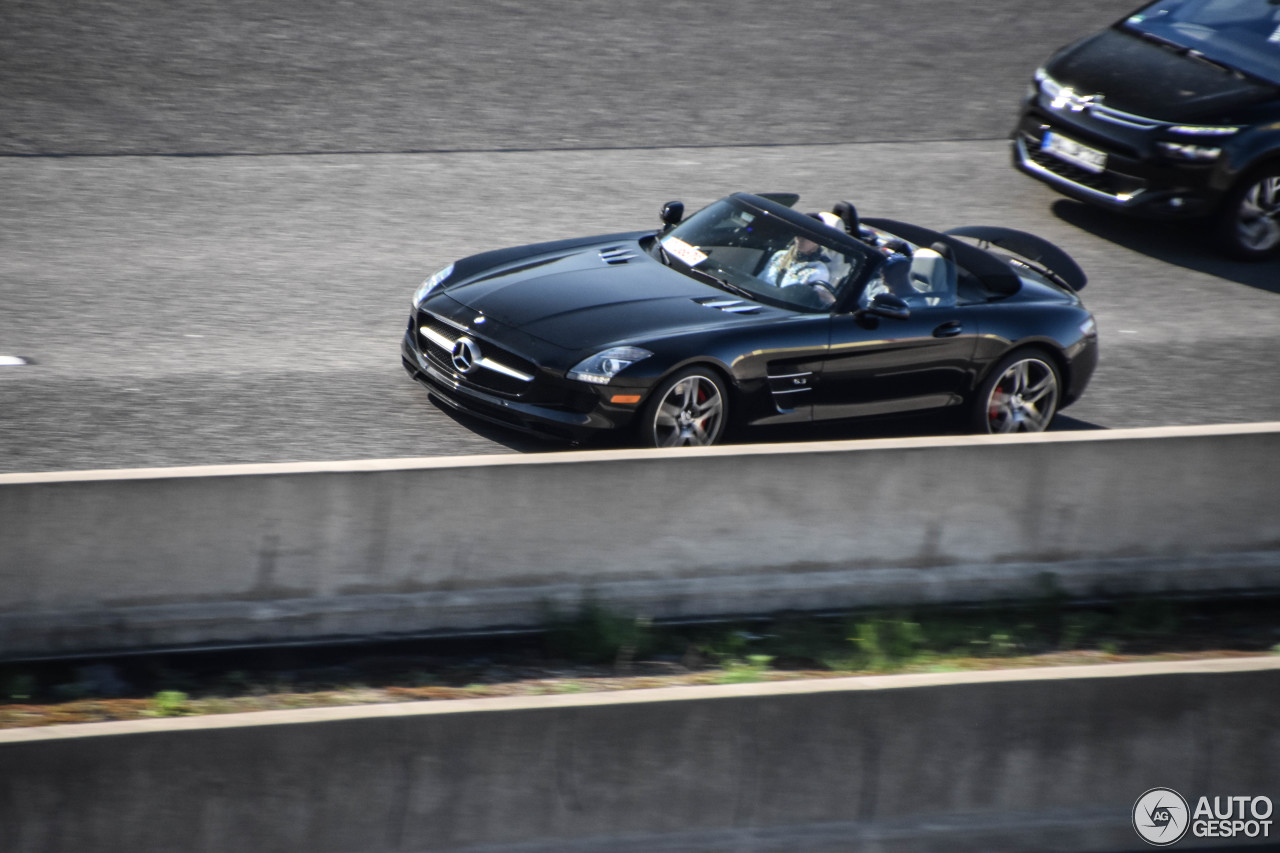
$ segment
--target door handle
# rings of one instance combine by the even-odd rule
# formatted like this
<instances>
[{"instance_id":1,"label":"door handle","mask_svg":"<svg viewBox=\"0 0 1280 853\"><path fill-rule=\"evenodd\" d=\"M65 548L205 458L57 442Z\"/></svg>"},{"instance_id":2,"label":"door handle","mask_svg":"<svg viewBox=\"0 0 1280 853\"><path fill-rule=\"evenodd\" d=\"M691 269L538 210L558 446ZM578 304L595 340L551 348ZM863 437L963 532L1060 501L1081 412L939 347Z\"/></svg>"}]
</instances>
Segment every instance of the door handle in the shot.
<instances>
[{"instance_id":1,"label":"door handle","mask_svg":"<svg viewBox=\"0 0 1280 853\"><path fill-rule=\"evenodd\" d=\"M939 326L932 332L933 336L941 338L959 335L963 330L963 324L957 321L950 321Z\"/></svg>"}]
</instances>

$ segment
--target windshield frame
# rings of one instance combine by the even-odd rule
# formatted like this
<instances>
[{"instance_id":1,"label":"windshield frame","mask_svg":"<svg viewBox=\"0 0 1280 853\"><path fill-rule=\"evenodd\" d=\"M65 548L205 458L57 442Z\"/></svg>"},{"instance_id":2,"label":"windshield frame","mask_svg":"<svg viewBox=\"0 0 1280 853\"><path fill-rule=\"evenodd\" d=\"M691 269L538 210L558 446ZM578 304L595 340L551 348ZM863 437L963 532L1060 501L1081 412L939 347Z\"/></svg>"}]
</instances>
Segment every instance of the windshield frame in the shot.
<instances>
[{"instance_id":1,"label":"windshield frame","mask_svg":"<svg viewBox=\"0 0 1280 853\"><path fill-rule=\"evenodd\" d=\"M747 193L736 193L710 204L673 226L659 233L654 243L653 253L671 268L744 299L775 307L806 313L830 313L852 303L882 259L882 255L871 246L817 220L769 199ZM761 265L797 237L811 241L825 250L838 267L849 267L834 284L835 300L830 305L808 300L808 288L776 286L760 277ZM721 224L731 218L738 218L742 230L719 229L737 240L728 244L712 244L702 239L689 244L684 238L700 236L699 229L712 230L709 217ZM715 263L734 252L751 261L750 268ZM710 257L716 247L723 251L714 258Z\"/></svg>"}]
</instances>

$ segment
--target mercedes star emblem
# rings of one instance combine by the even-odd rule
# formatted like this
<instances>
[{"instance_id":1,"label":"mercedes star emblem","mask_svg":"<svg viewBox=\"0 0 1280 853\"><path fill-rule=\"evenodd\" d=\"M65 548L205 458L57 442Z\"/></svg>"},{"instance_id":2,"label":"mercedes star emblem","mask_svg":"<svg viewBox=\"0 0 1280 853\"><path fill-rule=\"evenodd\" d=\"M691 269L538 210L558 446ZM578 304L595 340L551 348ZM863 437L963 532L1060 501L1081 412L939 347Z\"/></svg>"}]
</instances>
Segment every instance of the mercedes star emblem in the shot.
<instances>
[{"instance_id":1,"label":"mercedes star emblem","mask_svg":"<svg viewBox=\"0 0 1280 853\"><path fill-rule=\"evenodd\" d=\"M459 373L466 374L472 371L481 358L480 350L474 341L467 337L460 337L454 343L450 353L453 366Z\"/></svg>"}]
</instances>

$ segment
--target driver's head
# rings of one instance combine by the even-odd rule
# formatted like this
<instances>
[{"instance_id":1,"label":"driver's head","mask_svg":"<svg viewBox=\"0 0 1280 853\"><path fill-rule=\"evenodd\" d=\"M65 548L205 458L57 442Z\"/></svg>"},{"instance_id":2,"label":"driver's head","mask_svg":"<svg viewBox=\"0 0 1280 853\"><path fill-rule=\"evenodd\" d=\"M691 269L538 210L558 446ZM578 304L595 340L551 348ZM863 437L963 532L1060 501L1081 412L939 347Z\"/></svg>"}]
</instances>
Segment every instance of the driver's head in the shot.
<instances>
[{"instance_id":1,"label":"driver's head","mask_svg":"<svg viewBox=\"0 0 1280 853\"><path fill-rule=\"evenodd\" d=\"M812 255L820 250L819 244L805 237L797 235L795 239L796 243L796 252L800 255Z\"/></svg>"},{"instance_id":2,"label":"driver's head","mask_svg":"<svg viewBox=\"0 0 1280 853\"><path fill-rule=\"evenodd\" d=\"M843 221L833 213L825 212L807 213L809 217L823 224L843 232ZM807 255L819 252L822 248L820 244L798 234L795 239L797 252L802 255Z\"/></svg>"}]
</instances>

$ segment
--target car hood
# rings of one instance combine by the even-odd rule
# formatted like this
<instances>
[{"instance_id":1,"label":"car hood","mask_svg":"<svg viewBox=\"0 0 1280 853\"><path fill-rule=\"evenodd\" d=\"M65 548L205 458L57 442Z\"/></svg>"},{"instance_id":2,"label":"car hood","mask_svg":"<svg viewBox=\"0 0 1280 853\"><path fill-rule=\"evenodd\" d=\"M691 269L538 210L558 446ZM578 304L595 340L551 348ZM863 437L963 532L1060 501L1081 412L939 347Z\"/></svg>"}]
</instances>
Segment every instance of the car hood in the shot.
<instances>
[{"instance_id":1,"label":"car hood","mask_svg":"<svg viewBox=\"0 0 1280 853\"><path fill-rule=\"evenodd\" d=\"M446 288L447 296L481 314L547 342L570 349L589 348L732 323L747 323L766 315L776 316L781 310L745 300L669 268L652 258L633 242L629 244L601 244L521 260L482 272ZM734 313L717 309L732 301L750 313Z\"/></svg>"},{"instance_id":2,"label":"car hood","mask_svg":"<svg viewBox=\"0 0 1280 853\"><path fill-rule=\"evenodd\" d=\"M1230 122L1233 113L1280 96L1280 89L1249 78L1243 79L1128 32L1113 28L1078 42L1055 55L1045 66L1046 72L1058 82L1083 94L1102 94L1107 107L1167 122Z\"/></svg>"}]
</instances>

